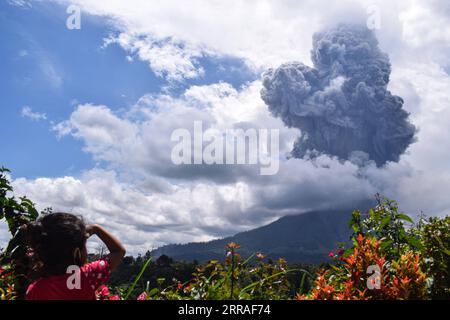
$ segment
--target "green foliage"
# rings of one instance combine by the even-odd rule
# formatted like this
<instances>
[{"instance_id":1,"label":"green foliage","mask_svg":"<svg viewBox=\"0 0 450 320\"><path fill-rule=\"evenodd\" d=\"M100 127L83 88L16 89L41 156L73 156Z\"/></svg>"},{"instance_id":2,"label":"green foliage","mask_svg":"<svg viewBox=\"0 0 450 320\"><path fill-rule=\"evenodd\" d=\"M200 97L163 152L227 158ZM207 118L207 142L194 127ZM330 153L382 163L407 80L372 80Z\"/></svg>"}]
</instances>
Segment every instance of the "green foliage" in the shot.
<instances>
[{"instance_id":1,"label":"green foliage","mask_svg":"<svg viewBox=\"0 0 450 320\"><path fill-rule=\"evenodd\" d=\"M217 260L210 261L205 265L197 267L190 280L183 283L176 279L173 279L173 284L163 289L157 287L152 289L148 289L139 297L142 299L183 300L195 300L252 299L260 299L264 300L273 299L289 299L290 284L287 275L292 272L299 270L288 269L285 259L280 259L275 263L271 262L264 262L265 258L262 254L252 255L244 261L238 252L239 245L231 243L226 246L227 254L223 264ZM161 283L165 280L166 279L161 279Z\"/></svg>"},{"instance_id":2,"label":"green foliage","mask_svg":"<svg viewBox=\"0 0 450 320\"><path fill-rule=\"evenodd\" d=\"M222 262L218 260L213 260L201 265L196 262L175 261L164 255L152 261L145 267L145 262L151 258L149 251L146 255L135 258L129 256L125 257L124 261L111 275L109 284L111 288L118 289L126 293L130 290L130 283L137 282L133 291L127 299L136 299L139 293L145 292L150 299L193 299L195 295L187 295L188 289L196 283L201 287L206 287L211 300L213 295L212 289L216 290L214 294L223 295L223 299L230 299L231 289L224 289L231 287L231 277L226 273L222 273L226 279L220 279L220 272L226 270L227 266L231 267L230 255ZM233 286L243 288L234 290L234 299L243 299L243 296L253 294L255 298L271 292L265 292L265 286L271 279L261 279L266 276L277 278L281 276L274 269L279 265L279 261L275 262L265 258L262 254L251 255L242 261L235 250L235 277ZM283 275L286 286L285 296L279 299L286 299L294 297L299 292L309 292L317 267L313 265L305 265L299 264L286 266L285 270L290 271ZM215 281L218 285L224 284L223 288L209 287L199 282ZM135 278L131 276L140 274L143 270L142 276ZM239 293L247 286L240 298ZM224 247L224 258L228 251ZM250 277L242 278L246 273ZM93 257L94 261L99 257ZM120 296L125 297L125 293ZM264 280L259 282L256 280Z\"/></svg>"},{"instance_id":3,"label":"green foliage","mask_svg":"<svg viewBox=\"0 0 450 320\"><path fill-rule=\"evenodd\" d=\"M0 300L15 300L17 298L14 286L15 279L10 265L7 265L3 267L0 267Z\"/></svg>"},{"instance_id":4,"label":"green foliage","mask_svg":"<svg viewBox=\"0 0 450 320\"><path fill-rule=\"evenodd\" d=\"M153 259L145 269L143 273L129 297L131 299L135 299L138 293L145 291L147 287L152 288L157 287L162 289L173 284L173 278L178 279L178 281L185 282L190 280L197 267L199 266L197 262L192 262L174 261L170 258L163 255L157 259ZM122 264L111 274L109 283L111 287L120 288L126 292L130 289L130 284L134 282L136 277L144 267L144 265L151 257L149 251L145 255L136 257L129 256L125 257ZM160 282L162 278L164 281Z\"/></svg>"},{"instance_id":5,"label":"green foliage","mask_svg":"<svg viewBox=\"0 0 450 320\"><path fill-rule=\"evenodd\" d=\"M153 257L149 258L142 268L135 280L128 291L124 299L126 300L129 298L136 286L136 285L140 279L150 263L152 259L152 258Z\"/></svg>"},{"instance_id":6,"label":"green foliage","mask_svg":"<svg viewBox=\"0 0 450 320\"><path fill-rule=\"evenodd\" d=\"M439 218L437 217L433 217L426 220L422 219L417 229L417 233L421 235L421 241L423 248L423 254L424 258L423 263L426 273L432 276L432 282L430 290L431 298L436 299L450 299L450 217Z\"/></svg>"},{"instance_id":7,"label":"green foliage","mask_svg":"<svg viewBox=\"0 0 450 320\"><path fill-rule=\"evenodd\" d=\"M24 229L21 227L27 223L33 221L38 217L38 213L33 202L25 197L14 198L13 189L10 183L7 175L10 171L2 167L0 170L0 220L4 219L7 223L9 231L12 237L5 250L2 251L0 257L0 265L7 265L11 266L11 274L15 277L11 280L14 288L21 297L26 289L29 260L27 254L27 249Z\"/></svg>"},{"instance_id":8,"label":"green foliage","mask_svg":"<svg viewBox=\"0 0 450 320\"><path fill-rule=\"evenodd\" d=\"M378 205L363 215L359 210L353 212L349 225L353 232L352 240L354 245L358 244L356 238L360 234L372 237L382 241L382 246L383 252L388 260L398 259L401 255L410 250L417 251L422 249L422 245L413 227L414 223L411 217L399 211L398 204L394 201L387 199L383 199L377 194L377 199Z\"/></svg>"},{"instance_id":9,"label":"green foliage","mask_svg":"<svg viewBox=\"0 0 450 320\"><path fill-rule=\"evenodd\" d=\"M427 297L427 277L420 268L420 255L409 251L403 254L396 260L388 261L381 246L382 242L372 237L365 238L361 233L356 239L356 243L351 249L351 253L346 256L339 256L339 263L333 264L327 269L319 272L314 287L309 294L297 296L299 300L359 300L423 299ZM369 270L377 270L376 274Z\"/></svg>"},{"instance_id":10,"label":"green foliage","mask_svg":"<svg viewBox=\"0 0 450 320\"><path fill-rule=\"evenodd\" d=\"M439 299L449 299L450 269L450 217L440 218L421 219L417 225L409 216L399 211L397 203L391 200L382 199L377 195L378 205L363 215L360 211L353 211L349 225L353 232L352 240L353 246L345 250L340 250L339 259L334 253L330 253L335 262L318 274L314 288L308 295L299 295L299 299L422 299L426 298ZM363 280L367 278L367 269L369 265L377 265L381 273L381 289L369 291Z\"/></svg>"}]
</instances>

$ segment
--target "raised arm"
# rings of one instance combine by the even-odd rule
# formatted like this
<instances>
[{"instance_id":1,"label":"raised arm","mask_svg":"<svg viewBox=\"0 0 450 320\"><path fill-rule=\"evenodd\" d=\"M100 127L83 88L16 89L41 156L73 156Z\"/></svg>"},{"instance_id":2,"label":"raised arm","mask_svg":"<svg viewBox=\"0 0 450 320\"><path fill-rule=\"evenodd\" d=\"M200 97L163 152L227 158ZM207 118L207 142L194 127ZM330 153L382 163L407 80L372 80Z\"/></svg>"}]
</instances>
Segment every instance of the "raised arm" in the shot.
<instances>
[{"instance_id":1,"label":"raised arm","mask_svg":"<svg viewBox=\"0 0 450 320\"><path fill-rule=\"evenodd\" d=\"M123 258L125 255L126 251L124 247L118 239L102 227L96 224L87 226L87 231L90 237L92 235L97 235L107 247L110 253L109 258L110 266L111 272L121 263Z\"/></svg>"}]
</instances>

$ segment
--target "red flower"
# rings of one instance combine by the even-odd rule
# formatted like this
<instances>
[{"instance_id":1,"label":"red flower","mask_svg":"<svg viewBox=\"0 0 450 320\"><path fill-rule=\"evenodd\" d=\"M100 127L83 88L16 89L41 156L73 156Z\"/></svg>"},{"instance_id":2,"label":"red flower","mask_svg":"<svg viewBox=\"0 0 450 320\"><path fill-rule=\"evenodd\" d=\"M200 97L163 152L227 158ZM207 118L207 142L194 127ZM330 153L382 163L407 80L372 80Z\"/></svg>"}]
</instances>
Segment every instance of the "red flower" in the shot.
<instances>
[{"instance_id":1,"label":"red flower","mask_svg":"<svg viewBox=\"0 0 450 320\"><path fill-rule=\"evenodd\" d=\"M364 239L363 235L361 234L359 234L357 238L357 240L361 245Z\"/></svg>"},{"instance_id":2,"label":"red flower","mask_svg":"<svg viewBox=\"0 0 450 320\"><path fill-rule=\"evenodd\" d=\"M96 293L102 301L108 299L109 295L109 291L107 287L108 286L102 285L97 289Z\"/></svg>"},{"instance_id":3,"label":"red flower","mask_svg":"<svg viewBox=\"0 0 450 320\"><path fill-rule=\"evenodd\" d=\"M351 266L356 263L356 259L354 255L353 254L349 256L350 257L344 258L344 260L349 266Z\"/></svg>"},{"instance_id":4,"label":"red flower","mask_svg":"<svg viewBox=\"0 0 450 320\"><path fill-rule=\"evenodd\" d=\"M335 252L329 252L328 256L331 258L333 258L335 254L333 253Z\"/></svg>"},{"instance_id":5,"label":"red flower","mask_svg":"<svg viewBox=\"0 0 450 320\"><path fill-rule=\"evenodd\" d=\"M405 285L409 284L409 283L411 280L406 276L405 278L401 279L402 284Z\"/></svg>"},{"instance_id":6,"label":"red flower","mask_svg":"<svg viewBox=\"0 0 450 320\"><path fill-rule=\"evenodd\" d=\"M399 284L399 282L397 278L394 278L393 282L394 284L394 286L398 286Z\"/></svg>"},{"instance_id":7,"label":"red flower","mask_svg":"<svg viewBox=\"0 0 450 320\"><path fill-rule=\"evenodd\" d=\"M183 284L182 283L178 283L177 288L177 290L180 290L183 286Z\"/></svg>"},{"instance_id":8,"label":"red flower","mask_svg":"<svg viewBox=\"0 0 450 320\"><path fill-rule=\"evenodd\" d=\"M121 300L119 296L118 295L114 295L110 297L109 296L109 300Z\"/></svg>"},{"instance_id":9,"label":"red flower","mask_svg":"<svg viewBox=\"0 0 450 320\"><path fill-rule=\"evenodd\" d=\"M376 263L377 263L377 265L381 268L383 268L385 262L385 258L383 257L379 259L378 259Z\"/></svg>"},{"instance_id":10,"label":"red flower","mask_svg":"<svg viewBox=\"0 0 450 320\"><path fill-rule=\"evenodd\" d=\"M344 284L346 288L352 288L354 283L352 282L354 281L348 280L344 282Z\"/></svg>"}]
</instances>

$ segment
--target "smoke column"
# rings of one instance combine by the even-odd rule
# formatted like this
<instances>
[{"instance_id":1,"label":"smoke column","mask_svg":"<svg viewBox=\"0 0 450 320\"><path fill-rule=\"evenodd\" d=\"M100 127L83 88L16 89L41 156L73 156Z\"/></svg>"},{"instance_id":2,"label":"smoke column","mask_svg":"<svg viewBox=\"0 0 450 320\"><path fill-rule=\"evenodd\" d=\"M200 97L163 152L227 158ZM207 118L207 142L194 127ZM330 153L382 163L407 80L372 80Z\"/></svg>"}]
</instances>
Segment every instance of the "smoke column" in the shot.
<instances>
[{"instance_id":1,"label":"smoke column","mask_svg":"<svg viewBox=\"0 0 450 320\"><path fill-rule=\"evenodd\" d=\"M294 127L301 130L301 135L294 144L292 156L302 159L305 155L313 157L323 153L344 159L364 161L373 159L379 167L389 161L398 161L400 156L414 140L416 129L408 120L409 114L402 108L403 102L402 98L391 94L387 89L391 68L388 56L379 49L377 40L372 31L363 26L351 25L340 25L335 28L316 33L313 37L313 48L311 52L314 69L299 62L286 63L275 69L269 69L263 76L263 88L260 94L273 115L281 118L288 127Z\"/></svg>"}]
</instances>

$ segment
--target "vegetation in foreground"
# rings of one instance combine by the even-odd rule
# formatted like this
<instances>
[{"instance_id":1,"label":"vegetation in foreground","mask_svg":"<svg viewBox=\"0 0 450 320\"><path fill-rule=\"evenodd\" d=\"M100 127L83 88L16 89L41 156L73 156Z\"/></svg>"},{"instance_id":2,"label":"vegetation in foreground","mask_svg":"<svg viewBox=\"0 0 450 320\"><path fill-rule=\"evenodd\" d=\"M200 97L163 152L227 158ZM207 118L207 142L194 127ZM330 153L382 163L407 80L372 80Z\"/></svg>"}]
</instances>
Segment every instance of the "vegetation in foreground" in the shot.
<instances>
[{"instance_id":1,"label":"vegetation in foreground","mask_svg":"<svg viewBox=\"0 0 450 320\"><path fill-rule=\"evenodd\" d=\"M294 299L302 300L325 299L345 300L362 299L450 299L450 217L422 218L416 223L408 216L400 212L396 202L377 197L378 205L367 212L353 211L348 226L353 230L350 245L342 245L334 252L330 252L330 263L315 271L311 268L290 267L282 257L277 261L267 260L263 253L256 253L248 257L241 257L238 244L230 243L224 248L225 256L223 261L214 260L202 265L195 263L175 263L167 257L161 257L153 262L151 257L125 258L120 277L117 273L112 275L110 288L102 287L97 291L98 300L155 299ZM6 221L11 238L6 248L2 249L0 255L0 300L21 299L27 286L33 278L33 272L30 268L30 253L20 227L24 224L36 219L39 215L33 202L25 197L16 198L7 175L8 169L1 168L0 173L0 220ZM179 278L155 277L162 270L170 271L167 275L178 274ZM124 270L129 270L128 283L122 283ZM39 214L48 214L50 208ZM153 268L153 273L148 273Z\"/></svg>"}]
</instances>

